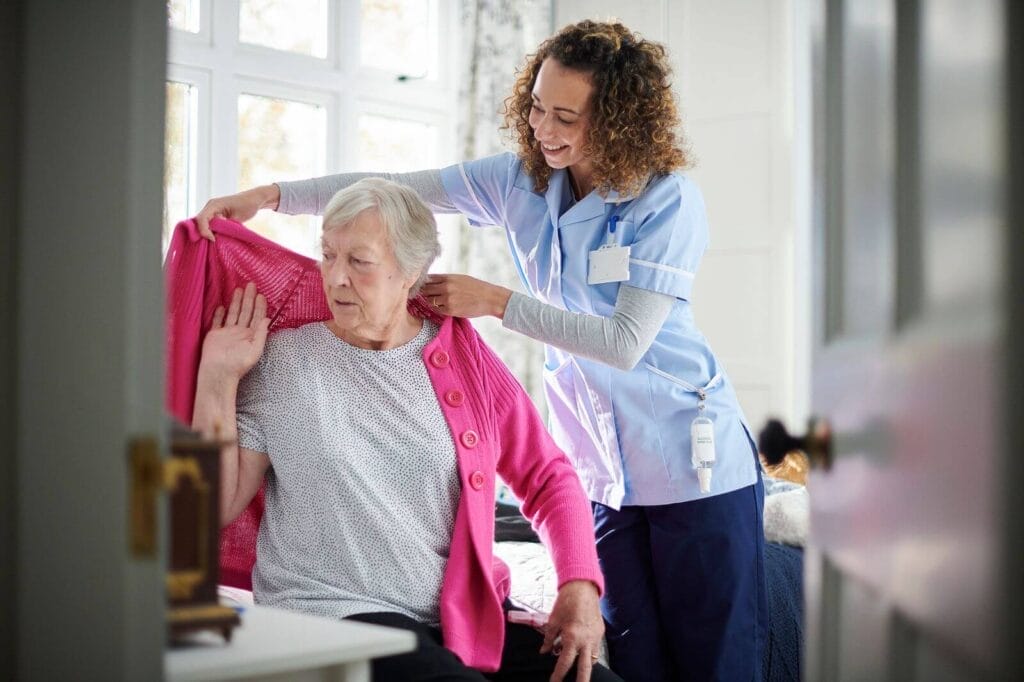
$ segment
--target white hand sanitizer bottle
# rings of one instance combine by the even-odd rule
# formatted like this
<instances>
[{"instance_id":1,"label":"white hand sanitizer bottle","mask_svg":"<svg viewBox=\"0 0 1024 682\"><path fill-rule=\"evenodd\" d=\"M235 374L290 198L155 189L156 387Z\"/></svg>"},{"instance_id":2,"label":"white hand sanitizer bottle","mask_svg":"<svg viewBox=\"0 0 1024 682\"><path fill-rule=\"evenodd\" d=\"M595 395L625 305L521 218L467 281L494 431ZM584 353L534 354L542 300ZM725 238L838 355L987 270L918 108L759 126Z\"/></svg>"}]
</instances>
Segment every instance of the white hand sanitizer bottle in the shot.
<instances>
[{"instance_id":1,"label":"white hand sanitizer bottle","mask_svg":"<svg viewBox=\"0 0 1024 682\"><path fill-rule=\"evenodd\" d=\"M714 426L712 421L703 414L703 403L700 407L700 415L691 424L691 462L697 474L701 494L707 494L711 491L712 469L715 459Z\"/></svg>"}]
</instances>

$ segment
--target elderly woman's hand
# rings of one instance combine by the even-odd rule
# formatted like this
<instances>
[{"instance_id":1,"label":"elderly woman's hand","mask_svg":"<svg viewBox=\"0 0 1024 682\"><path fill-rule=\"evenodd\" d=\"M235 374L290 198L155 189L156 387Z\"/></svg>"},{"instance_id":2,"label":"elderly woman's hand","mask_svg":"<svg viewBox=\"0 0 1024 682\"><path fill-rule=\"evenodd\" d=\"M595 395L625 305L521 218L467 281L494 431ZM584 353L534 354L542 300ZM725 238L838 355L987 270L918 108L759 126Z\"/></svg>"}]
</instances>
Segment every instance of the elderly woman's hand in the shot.
<instances>
[{"instance_id":1,"label":"elderly woman's hand","mask_svg":"<svg viewBox=\"0 0 1024 682\"><path fill-rule=\"evenodd\" d=\"M441 312L454 317L471 318L489 315L499 318L503 318L508 301L512 293L509 289L465 275L450 274L429 275L420 292L428 302Z\"/></svg>"},{"instance_id":2,"label":"elderly woman's hand","mask_svg":"<svg viewBox=\"0 0 1024 682\"><path fill-rule=\"evenodd\" d=\"M266 298L261 294L257 294L255 284L250 282L243 293L242 289L235 289L229 308L220 306L215 311L212 325L204 340L200 365L200 377L217 381L238 381L256 364L263 352L270 322L266 315Z\"/></svg>"},{"instance_id":3,"label":"elderly woman's hand","mask_svg":"<svg viewBox=\"0 0 1024 682\"><path fill-rule=\"evenodd\" d=\"M242 222L249 220L262 208L276 209L280 199L280 191L278 185L272 184L254 188L232 195L210 199L199 212L195 218L200 235L212 241L215 239L209 225L210 220L215 217L220 217Z\"/></svg>"},{"instance_id":4,"label":"elderly woman's hand","mask_svg":"<svg viewBox=\"0 0 1024 682\"><path fill-rule=\"evenodd\" d=\"M547 624L541 653L551 652L560 657L551 676L551 682L561 682L575 661L577 665L576 682L585 682L589 680L593 664L597 660L604 631L604 623L600 612L598 588L591 582L584 580L566 582L559 591Z\"/></svg>"}]
</instances>

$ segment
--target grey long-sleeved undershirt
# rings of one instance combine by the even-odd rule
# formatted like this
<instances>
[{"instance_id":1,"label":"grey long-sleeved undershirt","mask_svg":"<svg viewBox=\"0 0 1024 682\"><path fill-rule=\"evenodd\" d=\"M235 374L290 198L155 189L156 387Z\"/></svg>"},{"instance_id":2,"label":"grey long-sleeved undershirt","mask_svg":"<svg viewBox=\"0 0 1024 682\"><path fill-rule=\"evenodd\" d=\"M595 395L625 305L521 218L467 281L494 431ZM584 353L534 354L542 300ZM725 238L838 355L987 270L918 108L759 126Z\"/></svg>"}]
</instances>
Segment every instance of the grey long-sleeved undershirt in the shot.
<instances>
[{"instance_id":1,"label":"grey long-sleeved undershirt","mask_svg":"<svg viewBox=\"0 0 1024 682\"><path fill-rule=\"evenodd\" d=\"M503 320L504 327L574 354L625 370L632 369L647 351L667 318L675 301L675 297L623 284L619 289L613 314L609 317L567 311L518 293L513 293L509 300ZM328 202L336 192L364 178L381 177L413 188L435 213L455 213L459 212L444 189L438 169L407 173L346 173L302 181L277 183L280 189L279 212L290 214L306 214L321 215Z\"/></svg>"},{"instance_id":2,"label":"grey long-sleeved undershirt","mask_svg":"<svg viewBox=\"0 0 1024 682\"><path fill-rule=\"evenodd\" d=\"M339 174L299 181L276 183L280 189L280 198L277 211L291 215L322 215L327 204L335 193L362 179L374 177L381 178L412 188L431 209L435 213L450 214L459 212L448 196L443 186L439 170L426 170L408 173L376 173L368 172Z\"/></svg>"}]
</instances>

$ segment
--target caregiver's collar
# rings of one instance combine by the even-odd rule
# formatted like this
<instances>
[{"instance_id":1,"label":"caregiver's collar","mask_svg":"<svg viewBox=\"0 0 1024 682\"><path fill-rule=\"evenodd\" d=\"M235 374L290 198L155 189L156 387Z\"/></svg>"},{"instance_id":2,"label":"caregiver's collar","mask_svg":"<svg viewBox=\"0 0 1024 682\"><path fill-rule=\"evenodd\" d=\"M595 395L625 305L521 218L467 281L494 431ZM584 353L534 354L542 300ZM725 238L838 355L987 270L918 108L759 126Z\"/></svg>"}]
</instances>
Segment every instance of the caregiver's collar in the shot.
<instances>
[{"instance_id":1,"label":"caregiver's collar","mask_svg":"<svg viewBox=\"0 0 1024 682\"><path fill-rule=\"evenodd\" d=\"M623 203L636 199L640 193L621 195L615 190L610 190L608 194L604 199L604 204L612 203L616 204ZM645 188L649 182L649 179L644 184Z\"/></svg>"},{"instance_id":2,"label":"caregiver's collar","mask_svg":"<svg viewBox=\"0 0 1024 682\"><path fill-rule=\"evenodd\" d=\"M567 225L591 220L598 217L603 217L611 204L615 205L634 200L638 195L620 195L617 191L611 190L607 196L603 197L594 190L562 212L563 201L566 196L571 196L572 190L568 170L560 169L553 173L549 181L549 187L546 197L552 222L557 225Z\"/></svg>"}]
</instances>

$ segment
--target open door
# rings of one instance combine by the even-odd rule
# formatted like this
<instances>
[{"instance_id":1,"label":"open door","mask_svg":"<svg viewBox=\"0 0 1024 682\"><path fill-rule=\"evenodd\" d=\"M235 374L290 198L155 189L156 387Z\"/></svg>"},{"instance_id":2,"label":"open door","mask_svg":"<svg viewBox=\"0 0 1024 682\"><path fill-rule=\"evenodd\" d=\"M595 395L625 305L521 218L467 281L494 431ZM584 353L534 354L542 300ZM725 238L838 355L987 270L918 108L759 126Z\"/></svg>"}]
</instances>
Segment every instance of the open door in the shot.
<instances>
[{"instance_id":1,"label":"open door","mask_svg":"<svg viewBox=\"0 0 1024 682\"><path fill-rule=\"evenodd\" d=\"M811 680L979 680L1011 678L1012 653L1007 604L1019 602L1021 576L1006 571L1022 550L1009 492L1024 485L1008 441L1013 425L1007 408L1024 402L1024 386L1007 384L1010 272L1020 272L1020 252L1009 248L1006 188L1009 108L1005 85L1009 45L1006 6L997 0L823 0L815 4L813 27L815 348L812 365L812 410L832 427L831 467L813 472L809 485L812 503L811 539L806 555L806 673Z\"/></svg>"},{"instance_id":2,"label":"open door","mask_svg":"<svg viewBox=\"0 0 1024 682\"><path fill-rule=\"evenodd\" d=\"M138 436L159 440L165 425L162 384L163 301L160 244L166 16L166 3L143 0L68 2L61 0L17 0L6 5L1 17L18 22L4 73L14 72L1 107L16 130L17 152L3 160L13 177L14 199L2 208L14 217L12 235L3 230L5 244L12 244L14 304L4 306L5 350L17 359L11 401L0 408L13 413L14 433L5 432L5 454L13 459L14 482L0 490L1 517L14 519L14 541L0 548L0 565L13 568L13 584L1 586L10 597L10 613L0 613L0 680L161 680L164 637L164 577L157 497L150 496L148 535L133 551L129 530L129 443Z\"/></svg>"}]
</instances>

